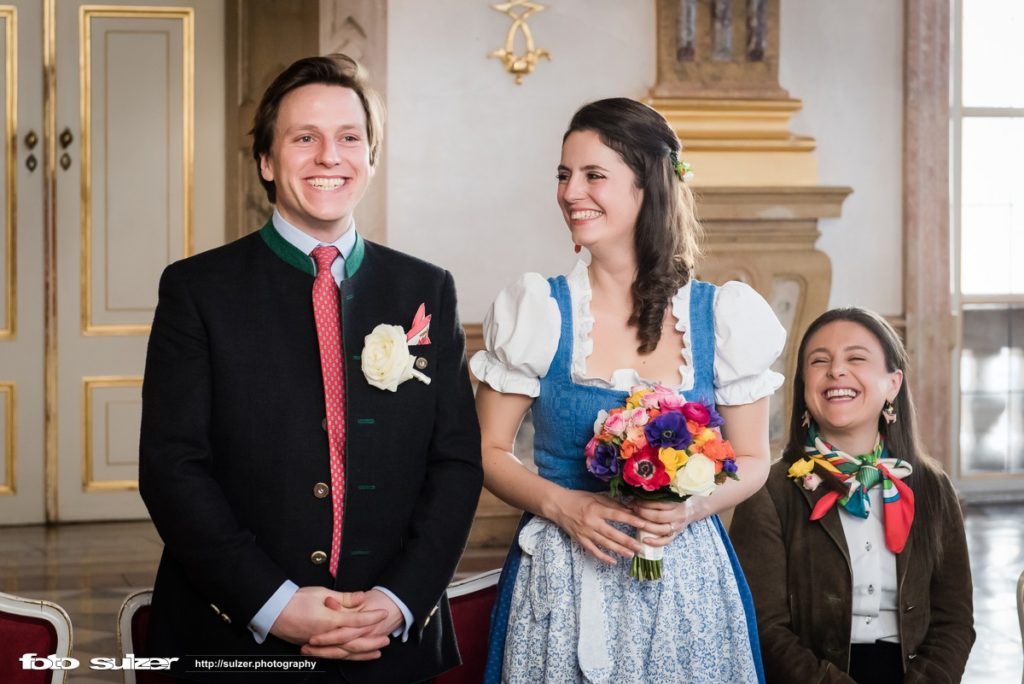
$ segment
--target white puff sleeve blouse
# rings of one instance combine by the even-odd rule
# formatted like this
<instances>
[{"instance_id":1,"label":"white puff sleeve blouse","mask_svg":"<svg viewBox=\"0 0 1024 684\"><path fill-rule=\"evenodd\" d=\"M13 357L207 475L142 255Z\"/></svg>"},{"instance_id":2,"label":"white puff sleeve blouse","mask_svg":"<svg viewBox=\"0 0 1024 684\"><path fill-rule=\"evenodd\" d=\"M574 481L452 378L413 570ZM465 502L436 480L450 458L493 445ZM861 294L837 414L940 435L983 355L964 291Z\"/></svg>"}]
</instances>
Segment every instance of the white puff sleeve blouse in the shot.
<instances>
[{"instance_id":1,"label":"white puff sleeve blouse","mask_svg":"<svg viewBox=\"0 0 1024 684\"><path fill-rule=\"evenodd\" d=\"M483 321L485 348L471 358L471 368L479 379L499 392L538 396L541 378L545 376L557 350L561 325L561 316L546 279L536 273L526 273L499 294ZM783 376L769 368L784 349L786 333L768 304L757 292L744 283L730 281L716 289L714 304L716 402L721 405L742 405L773 394L783 383ZM591 290L586 264L580 261L567 276L573 311L573 382L629 391L635 385L649 383L634 369L619 369L609 378L589 377L586 372L586 361L593 348L590 332L594 324L590 309ZM679 370L681 382L677 389L683 391L693 388L694 378L689 333L690 283L679 289L672 299L671 309L683 338Z\"/></svg>"}]
</instances>

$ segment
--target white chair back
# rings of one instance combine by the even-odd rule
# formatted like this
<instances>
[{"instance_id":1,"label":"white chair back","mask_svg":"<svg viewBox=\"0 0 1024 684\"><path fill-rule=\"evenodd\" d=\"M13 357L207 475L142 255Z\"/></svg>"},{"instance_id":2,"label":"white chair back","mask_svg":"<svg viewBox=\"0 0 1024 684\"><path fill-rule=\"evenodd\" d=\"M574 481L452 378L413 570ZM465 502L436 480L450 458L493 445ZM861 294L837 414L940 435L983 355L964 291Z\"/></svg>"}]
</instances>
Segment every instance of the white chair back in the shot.
<instances>
[{"instance_id":1,"label":"white chair back","mask_svg":"<svg viewBox=\"0 0 1024 684\"><path fill-rule=\"evenodd\" d=\"M71 656L73 637L73 630L71 620L67 612L59 605L50 601L27 598L0 592L0 621L5 620L5 614L24 617L52 625L56 635L55 643L52 653L40 654L40 657L54 656L58 658L67 658ZM68 670L53 669L51 683L62 684L66 681ZM24 654L27 649L21 649L16 642L5 642L0 648L14 650Z\"/></svg>"},{"instance_id":2,"label":"white chair back","mask_svg":"<svg viewBox=\"0 0 1024 684\"><path fill-rule=\"evenodd\" d=\"M144 589L131 594L123 602L118 614L117 623L117 642L122 659L129 653L136 654L138 645L134 643L133 634L133 621L138 611L142 608L150 605L152 598L152 589ZM124 684L136 684L136 676L133 670L127 669L123 670Z\"/></svg>"}]
</instances>

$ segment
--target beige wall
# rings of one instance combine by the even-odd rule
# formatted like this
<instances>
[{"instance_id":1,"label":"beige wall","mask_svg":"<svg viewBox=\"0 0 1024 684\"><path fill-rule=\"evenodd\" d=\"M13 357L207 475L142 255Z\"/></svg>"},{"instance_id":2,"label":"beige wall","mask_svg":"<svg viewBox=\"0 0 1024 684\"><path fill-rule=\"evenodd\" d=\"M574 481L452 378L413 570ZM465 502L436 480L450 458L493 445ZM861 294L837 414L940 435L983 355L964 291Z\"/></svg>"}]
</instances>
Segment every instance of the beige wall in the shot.
<instances>
[{"instance_id":1,"label":"beige wall","mask_svg":"<svg viewBox=\"0 0 1024 684\"><path fill-rule=\"evenodd\" d=\"M468 3L463 0L388 0L388 98L390 116L386 141L388 243L453 270L459 287L463 320L480 321L497 290L525 270L563 273L574 261L569 239L554 202L554 175L562 132L575 108L589 100L617 94L643 98L655 80L654 3L650 0L556 0L530 20L538 46L551 50L552 62L542 61L520 87L486 53L502 45L509 22L486 2ZM831 305L860 303L888 315L902 314L900 204L902 51L902 3L822 3L815 0L782 0L780 81L793 97L804 99L805 109L794 121L793 130L817 138L821 184L853 186L854 194L844 203L843 218L823 221L821 247L833 258L834 274Z\"/></svg>"},{"instance_id":2,"label":"beige wall","mask_svg":"<svg viewBox=\"0 0 1024 684\"><path fill-rule=\"evenodd\" d=\"M902 315L902 163L903 3L886 0L851 3L814 0L782 0L780 80L793 96L804 100L804 110L793 119L793 130L814 137L818 142L819 180L822 184L850 186L855 191L843 204L842 218L821 220L819 247L833 259L833 283L829 306L860 305L890 316Z\"/></svg>"},{"instance_id":3,"label":"beige wall","mask_svg":"<svg viewBox=\"0 0 1024 684\"><path fill-rule=\"evenodd\" d=\"M388 71L389 130L385 142L388 171L388 243L451 269L459 287L462 317L466 322L479 321L499 288L525 270L562 273L574 263L572 244L553 199L562 132L574 110L586 101L613 95L644 96L654 80L654 2L610 0L559 0L547 3L548 9L530 20L538 46L550 50L552 62L542 61L519 87L496 60L485 56L503 44L510 20L489 7L493 3L458 0L389 0Z\"/></svg>"}]
</instances>

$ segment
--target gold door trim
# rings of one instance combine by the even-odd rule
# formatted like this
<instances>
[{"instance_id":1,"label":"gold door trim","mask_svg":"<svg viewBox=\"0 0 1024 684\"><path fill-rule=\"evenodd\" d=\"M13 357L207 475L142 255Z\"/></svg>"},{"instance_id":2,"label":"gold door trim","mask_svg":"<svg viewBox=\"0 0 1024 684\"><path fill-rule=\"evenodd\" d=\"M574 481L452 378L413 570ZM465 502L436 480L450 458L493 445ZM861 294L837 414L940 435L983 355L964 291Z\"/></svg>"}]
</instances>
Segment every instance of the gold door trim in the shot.
<instances>
[{"instance_id":1,"label":"gold door trim","mask_svg":"<svg viewBox=\"0 0 1024 684\"><path fill-rule=\"evenodd\" d=\"M0 18L5 19L5 82L4 103L6 118L6 126L3 134L8 146L6 158L6 185L4 189L7 195L4 242L6 248L5 319L0 325L0 339L11 339L16 336L17 320L17 276L16 240L17 137L17 9L12 6L0 6Z\"/></svg>"},{"instance_id":2,"label":"gold door trim","mask_svg":"<svg viewBox=\"0 0 1024 684\"><path fill-rule=\"evenodd\" d=\"M91 492L128 491L138 489L138 480L98 480L94 479L92 443L93 390L100 388L123 387L137 387L141 388L143 380L142 376L93 376L83 378L83 385L82 404L83 408L82 439L82 483L83 491Z\"/></svg>"},{"instance_id":3,"label":"gold door trim","mask_svg":"<svg viewBox=\"0 0 1024 684\"><path fill-rule=\"evenodd\" d=\"M4 483L0 485L0 495L16 495L16 455L15 450L16 446L15 393L15 382L1 382L0 387L0 394L6 395L5 408L3 419L6 425L4 451L5 456L3 465L5 476Z\"/></svg>"},{"instance_id":4,"label":"gold door trim","mask_svg":"<svg viewBox=\"0 0 1024 684\"><path fill-rule=\"evenodd\" d=\"M56 107L55 0L43 0L43 114L44 122L42 171L44 175L43 191L44 267L44 407L45 417L44 479L46 520L53 523L59 519L58 479L58 396L57 387L58 355L57 265L56 180Z\"/></svg>"},{"instance_id":5,"label":"gold door trim","mask_svg":"<svg viewBox=\"0 0 1024 684\"><path fill-rule=\"evenodd\" d=\"M194 85L194 10L188 7L154 6L113 7L98 5L82 5L79 10L80 48L80 96L81 216L81 333L88 336L145 335L151 330L149 324L97 324L92 322L91 212L92 208L91 149L91 19L95 17L106 18L176 18L182 20L182 58L183 156L183 256L189 256L193 249L194 117L193 97Z\"/></svg>"}]
</instances>

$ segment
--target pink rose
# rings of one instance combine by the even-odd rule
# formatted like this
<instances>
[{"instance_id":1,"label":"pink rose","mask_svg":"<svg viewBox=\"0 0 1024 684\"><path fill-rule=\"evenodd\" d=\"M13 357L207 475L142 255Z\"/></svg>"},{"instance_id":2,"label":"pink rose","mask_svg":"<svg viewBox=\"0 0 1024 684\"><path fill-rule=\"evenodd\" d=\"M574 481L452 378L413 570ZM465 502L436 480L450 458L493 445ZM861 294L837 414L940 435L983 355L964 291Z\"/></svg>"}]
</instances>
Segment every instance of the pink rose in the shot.
<instances>
[{"instance_id":1,"label":"pink rose","mask_svg":"<svg viewBox=\"0 0 1024 684\"><path fill-rule=\"evenodd\" d=\"M648 420L648 414L646 409L640 407L623 413L627 419L627 423L629 428L641 427L647 424Z\"/></svg>"},{"instance_id":2,"label":"pink rose","mask_svg":"<svg viewBox=\"0 0 1024 684\"><path fill-rule=\"evenodd\" d=\"M641 407L645 409L658 409L661 401L666 395L656 392L651 392L643 396L641 400Z\"/></svg>"},{"instance_id":3,"label":"pink rose","mask_svg":"<svg viewBox=\"0 0 1024 684\"><path fill-rule=\"evenodd\" d=\"M587 444L585 448L585 455L588 460L593 458L595 454L597 446L599 443L598 439L594 436Z\"/></svg>"},{"instance_id":4,"label":"pink rose","mask_svg":"<svg viewBox=\"0 0 1024 684\"><path fill-rule=\"evenodd\" d=\"M615 413L617 414L610 415L605 422L604 429L616 436L621 436L627 427L627 421L625 415L622 413Z\"/></svg>"},{"instance_id":5,"label":"pink rose","mask_svg":"<svg viewBox=\"0 0 1024 684\"><path fill-rule=\"evenodd\" d=\"M682 412L688 421L692 421L702 426L706 426L710 420L710 413L704 405L697 402L687 402L682 407Z\"/></svg>"},{"instance_id":6,"label":"pink rose","mask_svg":"<svg viewBox=\"0 0 1024 684\"><path fill-rule=\"evenodd\" d=\"M663 411L679 411L686 403L685 399L680 395L673 393L662 395L660 405Z\"/></svg>"}]
</instances>

